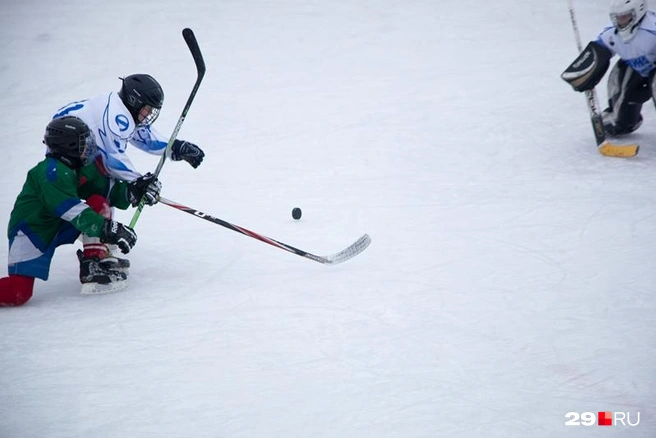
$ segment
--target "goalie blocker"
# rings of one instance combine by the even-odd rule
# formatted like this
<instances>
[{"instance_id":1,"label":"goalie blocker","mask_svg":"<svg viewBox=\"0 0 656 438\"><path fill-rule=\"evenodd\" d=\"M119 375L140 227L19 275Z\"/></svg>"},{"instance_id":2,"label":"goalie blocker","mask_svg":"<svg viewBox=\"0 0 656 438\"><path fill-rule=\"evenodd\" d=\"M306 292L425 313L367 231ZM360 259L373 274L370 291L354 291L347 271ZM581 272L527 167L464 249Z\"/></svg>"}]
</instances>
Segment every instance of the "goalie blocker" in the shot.
<instances>
[{"instance_id":1,"label":"goalie blocker","mask_svg":"<svg viewBox=\"0 0 656 438\"><path fill-rule=\"evenodd\" d=\"M575 91L582 92L592 90L602 79L609 67L612 54L608 49L593 41L592 40L584 49L568 68L561 74L561 78L570 84Z\"/></svg>"}]
</instances>

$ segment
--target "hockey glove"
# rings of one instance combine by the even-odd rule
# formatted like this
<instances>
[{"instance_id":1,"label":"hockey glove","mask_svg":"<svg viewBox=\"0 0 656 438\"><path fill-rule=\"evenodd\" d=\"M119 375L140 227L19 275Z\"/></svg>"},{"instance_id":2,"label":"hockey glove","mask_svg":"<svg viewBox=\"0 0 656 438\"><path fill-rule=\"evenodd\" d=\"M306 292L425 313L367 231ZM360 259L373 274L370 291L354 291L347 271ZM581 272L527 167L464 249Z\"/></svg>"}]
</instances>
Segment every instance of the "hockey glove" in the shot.
<instances>
[{"instance_id":1,"label":"hockey glove","mask_svg":"<svg viewBox=\"0 0 656 438\"><path fill-rule=\"evenodd\" d=\"M561 74L561 78L570 84L575 91L582 92L592 90L601 80L608 69L610 60L613 55L609 49L593 41L588 44L585 48L569 67Z\"/></svg>"},{"instance_id":2,"label":"hockey glove","mask_svg":"<svg viewBox=\"0 0 656 438\"><path fill-rule=\"evenodd\" d=\"M128 183L127 192L129 202L135 207L138 206L142 199L143 198L146 205L152 206L158 202L158 198L161 190L161 183L153 174L149 173L140 177L132 182Z\"/></svg>"},{"instance_id":3,"label":"hockey glove","mask_svg":"<svg viewBox=\"0 0 656 438\"><path fill-rule=\"evenodd\" d=\"M101 238L101 242L117 245L123 254L127 254L135 244L137 239L137 236L135 232L132 228L110 219L106 219L103 228L103 235Z\"/></svg>"},{"instance_id":4,"label":"hockey glove","mask_svg":"<svg viewBox=\"0 0 656 438\"><path fill-rule=\"evenodd\" d=\"M175 139L171 149L171 154L170 156L173 161L179 161L184 160L188 162L193 168L197 168L202 162L205 155L203 151L196 145L186 141Z\"/></svg>"}]
</instances>

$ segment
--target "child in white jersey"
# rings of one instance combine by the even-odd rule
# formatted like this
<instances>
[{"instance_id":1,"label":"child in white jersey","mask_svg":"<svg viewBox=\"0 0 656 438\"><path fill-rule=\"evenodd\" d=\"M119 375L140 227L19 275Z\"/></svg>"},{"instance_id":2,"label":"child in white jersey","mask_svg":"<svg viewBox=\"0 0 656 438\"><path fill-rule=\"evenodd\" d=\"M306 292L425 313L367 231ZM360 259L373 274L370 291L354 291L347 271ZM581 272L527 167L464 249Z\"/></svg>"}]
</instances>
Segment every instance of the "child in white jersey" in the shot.
<instances>
[{"instance_id":1,"label":"child in white jersey","mask_svg":"<svg viewBox=\"0 0 656 438\"><path fill-rule=\"evenodd\" d=\"M100 170L110 179L131 182L142 176L135 168L126 154L128 144L151 154L160 155L165 152L168 139L163 137L153 129L152 125L158 116L164 100L164 94L161 86L152 76L145 74L133 74L122 79L121 91L107 93L83 100L70 103L59 109L53 117L76 116L84 122L95 135L99 152L96 163ZM80 257L80 263L86 257L97 257L117 269L126 271L129 267L129 261L114 256L106 245L96 238L83 235L84 250ZM196 145L190 142L176 139L171 147L170 158L174 161L186 160L192 167L197 168L203 160L204 152Z\"/></svg>"},{"instance_id":2,"label":"child in white jersey","mask_svg":"<svg viewBox=\"0 0 656 438\"><path fill-rule=\"evenodd\" d=\"M642 105L656 95L656 85L654 78L656 71L656 12L647 9L646 0L612 0L610 10L611 23L600 32L596 40L591 42L568 70L571 74L564 80L569 81L576 91L592 90L604 76L610 65L609 60L616 55L620 58L611 69L607 85L609 105L602 114L606 133L611 136L619 136L631 133L641 126L643 119L641 113ZM594 59L594 64L586 71L581 70L581 76L574 78L571 73L573 67L584 64L585 53L593 54L587 59Z\"/></svg>"}]
</instances>

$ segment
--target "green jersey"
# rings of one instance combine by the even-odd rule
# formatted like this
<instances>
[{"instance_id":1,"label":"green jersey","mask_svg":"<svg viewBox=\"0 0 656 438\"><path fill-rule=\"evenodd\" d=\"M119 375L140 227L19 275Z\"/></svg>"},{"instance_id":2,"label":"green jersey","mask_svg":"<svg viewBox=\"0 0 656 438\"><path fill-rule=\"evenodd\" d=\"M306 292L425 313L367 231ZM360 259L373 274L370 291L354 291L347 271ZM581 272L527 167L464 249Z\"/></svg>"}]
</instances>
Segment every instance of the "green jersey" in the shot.
<instances>
[{"instance_id":1,"label":"green jersey","mask_svg":"<svg viewBox=\"0 0 656 438\"><path fill-rule=\"evenodd\" d=\"M71 169L60 161L51 157L47 157L28 172L26 182L17 198L9 220L8 235L11 244L18 234L28 237L35 248L42 252L50 245L61 229L69 223L80 232L93 237L102 237L105 218L91 209L81 199L86 199L93 194L105 195L111 205L125 210L130 204L127 198L127 183L120 181L111 181L100 172L94 162L80 169Z\"/></svg>"}]
</instances>

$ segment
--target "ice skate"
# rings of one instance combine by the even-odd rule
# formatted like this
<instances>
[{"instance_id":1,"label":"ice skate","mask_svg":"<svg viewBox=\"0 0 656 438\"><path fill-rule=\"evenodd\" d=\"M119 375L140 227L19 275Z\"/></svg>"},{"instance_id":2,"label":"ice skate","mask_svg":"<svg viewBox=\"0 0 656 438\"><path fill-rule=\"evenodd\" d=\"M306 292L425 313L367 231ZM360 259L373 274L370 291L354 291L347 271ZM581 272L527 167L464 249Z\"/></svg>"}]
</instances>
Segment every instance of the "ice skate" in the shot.
<instances>
[{"instance_id":1,"label":"ice skate","mask_svg":"<svg viewBox=\"0 0 656 438\"><path fill-rule=\"evenodd\" d=\"M602 114L604 128L607 134L612 137L617 137L627 135L635 131L642 125L643 121L642 115L638 115L637 121L630 125L615 122L615 117L610 109L606 109Z\"/></svg>"},{"instance_id":2,"label":"ice skate","mask_svg":"<svg viewBox=\"0 0 656 438\"><path fill-rule=\"evenodd\" d=\"M78 250L77 255L80 262L80 282L82 283L81 292L82 295L92 295L109 293L124 289L127 285L127 273L116 270L110 269L97 256L85 257L82 251Z\"/></svg>"},{"instance_id":3,"label":"ice skate","mask_svg":"<svg viewBox=\"0 0 656 438\"><path fill-rule=\"evenodd\" d=\"M106 255L100 259L100 264L108 269L122 272L129 273L130 263L129 259L122 258L115 255L115 252L117 249L115 245L106 245L107 249Z\"/></svg>"}]
</instances>

